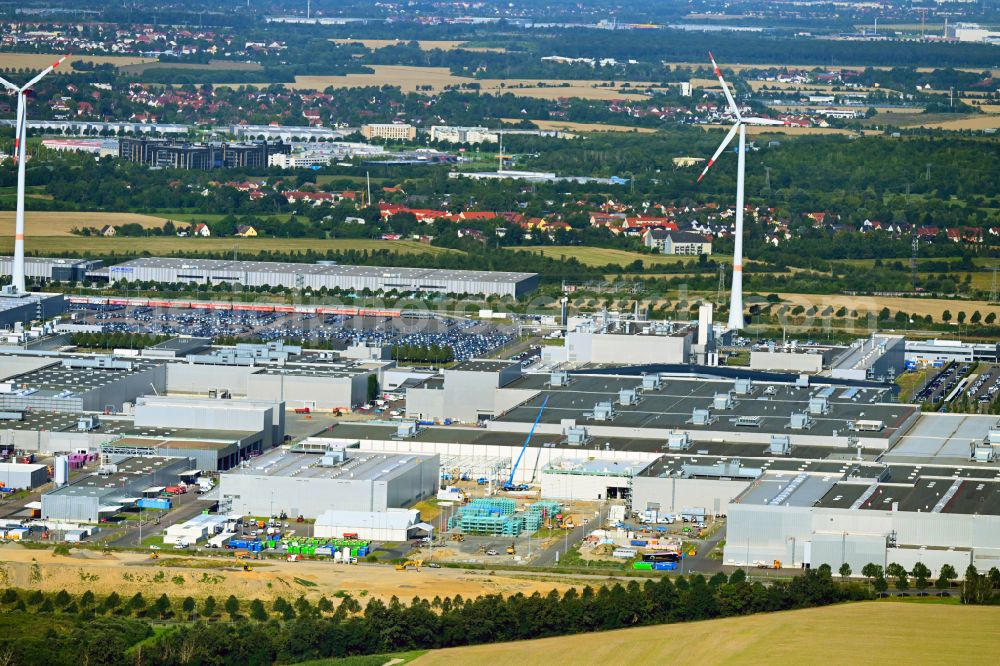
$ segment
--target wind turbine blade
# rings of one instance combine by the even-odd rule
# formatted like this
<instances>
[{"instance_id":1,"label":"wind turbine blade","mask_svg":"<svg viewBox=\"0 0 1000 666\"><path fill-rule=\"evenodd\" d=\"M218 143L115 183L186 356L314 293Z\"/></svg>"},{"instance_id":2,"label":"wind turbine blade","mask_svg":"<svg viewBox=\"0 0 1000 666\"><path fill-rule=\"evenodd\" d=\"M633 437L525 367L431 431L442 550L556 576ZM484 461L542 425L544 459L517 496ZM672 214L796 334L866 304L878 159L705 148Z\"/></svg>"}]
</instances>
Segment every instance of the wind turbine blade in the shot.
<instances>
[{"instance_id":1,"label":"wind turbine blade","mask_svg":"<svg viewBox=\"0 0 1000 666\"><path fill-rule=\"evenodd\" d=\"M783 126L789 124L784 121L775 119L755 117L750 118L744 118L743 122L749 125Z\"/></svg>"},{"instance_id":2,"label":"wind turbine blade","mask_svg":"<svg viewBox=\"0 0 1000 666\"><path fill-rule=\"evenodd\" d=\"M716 75L725 94L729 106L731 110L735 115L738 120L742 119L739 112L739 109L725 81L720 69L717 64L711 52L708 52Z\"/></svg>"},{"instance_id":3,"label":"wind turbine blade","mask_svg":"<svg viewBox=\"0 0 1000 666\"><path fill-rule=\"evenodd\" d=\"M15 85L0 76L0 85L10 90L14 91L18 91L20 89Z\"/></svg>"},{"instance_id":4,"label":"wind turbine blade","mask_svg":"<svg viewBox=\"0 0 1000 666\"><path fill-rule=\"evenodd\" d=\"M37 83L60 65L69 55L64 55L53 64L46 68L30 81L21 88L22 91L30 89Z\"/></svg>"},{"instance_id":5,"label":"wind turbine blade","mask_svg":"<svg viewBox=\"0 0 1000 666\"><path fill-rule=\"evenodd\" d=\"M19 90L17 96L18 99L16 113L15 131L14 154L13 159L15 164L17 164L20 153L19 149L22 135L22 131L24 111L24 106L23 95Z\"/></svg>"},{"instance_id":6,"label":"wind turbine blade","mask_svg":"<svg viewBox=\"0 0 1000 666\"><path fill-rule=\"evenodd\" d=\"M740 126L738 121L731 129L712 157L708 162L704 170L698 178L697 182L701 181L715 162L726 148L735 136Z\"/></svg>"}]
</instances>

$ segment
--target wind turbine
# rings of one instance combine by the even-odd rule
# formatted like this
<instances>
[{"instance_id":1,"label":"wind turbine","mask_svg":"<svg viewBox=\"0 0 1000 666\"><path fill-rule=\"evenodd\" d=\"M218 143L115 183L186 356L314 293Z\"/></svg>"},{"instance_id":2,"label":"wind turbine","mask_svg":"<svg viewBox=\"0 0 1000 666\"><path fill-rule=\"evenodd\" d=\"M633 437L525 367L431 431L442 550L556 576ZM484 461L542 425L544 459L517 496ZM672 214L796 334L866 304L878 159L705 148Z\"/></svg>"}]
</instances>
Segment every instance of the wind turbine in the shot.
<instances>
[{"instance_id":1,"label":"wind turbine","mask_svg":"<svg viewBox=\"0 0 1000 666\"><path fill-rule=\"evenodd\" d=\"M732 284L728 327L733 330L744 329L742 288L744 194L746 135L745 129L747 125L761 126L774 125L781 126L785 125L784 121L754 117L743 117L710 51L709 55L716 75L724 92L729 108L735 119L734 124L698 178L698 183L702 180L712 166L731 142L735 135L739 134L736 212Z\"/></svg>"},{"instance_id":2,"label":"wind turbine","mask_svg":"<svg viewBox=\"0 0 1000 666\"><path fill-rule=\"evenodd\" d=\"M17 106L15 128L14 160L18 168L17 183L16 223L12 281L7 295L21 295L25 293L24 251L24 218L25 184L26 134L26 97L34 85L60 65L69 56L64 56L45 69L23 86L19 87L0 77L0 84L9 91L17 95Z\"/></svg>"}]
</instances>

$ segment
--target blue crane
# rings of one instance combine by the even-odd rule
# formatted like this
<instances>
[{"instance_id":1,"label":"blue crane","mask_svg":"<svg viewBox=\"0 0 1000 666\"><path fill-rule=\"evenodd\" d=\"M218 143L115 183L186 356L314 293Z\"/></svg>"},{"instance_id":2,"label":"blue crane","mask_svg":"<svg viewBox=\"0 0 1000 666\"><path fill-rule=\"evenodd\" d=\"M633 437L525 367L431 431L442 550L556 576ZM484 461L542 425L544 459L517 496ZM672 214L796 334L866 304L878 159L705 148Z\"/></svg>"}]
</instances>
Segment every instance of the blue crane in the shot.
<instances>
[{"instance_id":1,"label":"blue crane","mask_svg":"<svg viewBox=\"0 0 1000 666\"><path fill-rule=\"evenodd\" d=\"M513 491L528 490L527 484L514 484L514 477L525 451L528 446L543 413L549 399L549 395L546 395L542 403L538 413L521 449L513 467L508 480L502 487L503 490L508 491L515 490Z\"/></svg>"}]
</instances>

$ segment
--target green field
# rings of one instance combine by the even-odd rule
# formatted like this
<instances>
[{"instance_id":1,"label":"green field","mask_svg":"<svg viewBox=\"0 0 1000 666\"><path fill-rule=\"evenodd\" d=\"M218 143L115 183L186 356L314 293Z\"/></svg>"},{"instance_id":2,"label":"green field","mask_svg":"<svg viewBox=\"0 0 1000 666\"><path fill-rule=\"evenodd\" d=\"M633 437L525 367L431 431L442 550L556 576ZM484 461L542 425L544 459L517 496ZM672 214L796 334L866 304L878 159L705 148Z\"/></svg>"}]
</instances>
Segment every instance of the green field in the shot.
<instances>
[{"instance_id":1,"label":"green field","mask_svg":"<svg viewBox=\"0 0 1000 666\"><path fill-rule=\"evenodd\" d=\"M417 666L465 664L550 664L554 657L567 664L662 664L675 662L685 649L687 660L703 664L844 664L937 663L960 664L987 663L1000 647L1000 631L988 629L1000 620L1000 608L886 601L857 603L684 624L665 625L518 642L431 651L413 662Z\"/></svg>"},{"instance_id":2,"label":"green field","mask_svg":"<svg viewBox=\"0 0 1000 666\"><path fill-rule=\"evenodd\" d=\"M574 258L586 265L593 266L603 266L609 264L615 264L625 266L637 260L641 260L645 265L650 266L673 264L684 261L696 261L698 257L654 254L645 254L616 249L596 247L574 246L529 246L518 249L539 253L554 259L567 259ZM724 260L731 259L722 255L712 255L715 260Z\"/></svg>"},{"instance_id":3,"label":"green field","mask_svg":"<svg viewBox=\"0 0 1000 666\"><path fill-rule=\"evenodd\" d=\"M456 251L413 241L387 241L371 239L277 239L145 237L125 238L82 237L72 236L40 236L27 238L26 251L40 256L59 255L74 252L85 254L133 254L147 252L154 255L166 256L178 253L232 253L235 247L240 256L254 255L264 252L305 252L310 250L318 252L355 250L364 251L386 250L407 254L440 254ZM4 238L0 243L0 252L12 253L13 238Z\"/></svg>"}]
</instances>

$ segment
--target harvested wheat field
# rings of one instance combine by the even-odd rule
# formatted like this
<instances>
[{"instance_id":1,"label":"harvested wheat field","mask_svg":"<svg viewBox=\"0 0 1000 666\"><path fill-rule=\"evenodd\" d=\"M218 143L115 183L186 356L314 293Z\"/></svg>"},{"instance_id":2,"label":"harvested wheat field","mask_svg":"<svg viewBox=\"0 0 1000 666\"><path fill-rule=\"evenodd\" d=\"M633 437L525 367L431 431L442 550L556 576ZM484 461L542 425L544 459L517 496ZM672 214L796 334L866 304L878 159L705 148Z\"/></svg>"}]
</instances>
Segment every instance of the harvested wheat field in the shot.
<instances>
[{"instance_id":1,"label":"harvested wheat field","mask_svg":"<svg viewBox=\"0 0 1000 666\"><path fill-rule=\"evenodd\" d=\"M956 130L973 130L1000 129L1000 115L983 114L963 117L958 119L922 124L920 126L933 129Z\"/></svg>"},{"instance_id":2,"label":"harvested wheat field","mask_svg":"<svg viewBox=\"0 0 1000 666\"><path fill-rule=\"evenodd\" d=\"M854 135L858 133L853 130L834 128L787 126L756 126L748 125L746 129L748 135L776 134L797 135ZM705 124L700 126L704 129L729 129L732 125Z\"/></svg>"},{"instance_id":3,"label":"harvested wheat field","mask_svg":"<svg viewBox=\"0 0 1000 666\"><path fill-rule=\"evenodd\" d=\"M28 211L25 215L25 228L26 236L70 236L73 228L95 227L99 229L106 225L118 226L131 223L139 224L146 228L161 227L166 220L154 216L129 213ZM13 236L15 227L15 211L0 211L0 237Z\"/></svg>"},{"instance_id":4,"label":"harvested wheat field","mask_svg":"<svg viewBox=\"0 0 1000 666\"><path fill-rule=\"evenodd\" d=\"M301 561L292 563L280 560L252 562L253 571L243 571L232 556L206 557L175 556L172 551L161 551L161 559L153 560L144 553L119 552L104 554L98 551L72 549L70 556L55 556L51 550L27 549L17 543L0 546L0 576L9 586L55 592L64 589L77 595L89 589L96 594L108 594L113 591L127 597L141 591L146 596L189 594L196 597L233 594L240 598L273 598L277 596L302 595L309 597L330 596L341 590L361 599L372 598L388 599L395 595L406 601L416 596L429 598L461 595L467 598L489 593L514 594L519 592L529 595L537 591L544 595L553 589L566 590L570 584L449 568L400 571L385 565L337 565L329 561ZM32 569L36 561L41 574L41 583L32 582Z\"/></svg>"},{"instance_id":5,"label":"harvested wheat field","mask_svg":"<svg viewBox=\"0 0 1000 666\"><path fill-rule=\"evenodd\" d=\"M1000 608L884 601L858 603L691 623L665 625L518 642L431 651L411 662L416 666L433 666L437 664L550 664L554 658L569 664L650 664L675 662L684 646L695 653L697 664L875 664L917 663L960 664L988 663L1000 646L1000 632L990 629L1000 621Z\"/></svg>"},{"instance_id":6,"label":"harvested wheat field","mask_svg":"<svg viewBox=\"0 0 1000 666\"><path fill-rule=\"evenodd\" d=\"M97 236L83 237L66 234L61 236L54 235L32 236L29 232L27 240L27 252L41 256L58 256L73 252L85 254L133 254L145 252L155 256L169 256L176 253L194 254L221 253L231 256L235 248L242 258L266 252L317 252L357 250L362 251L386 250L403 254L438 254L458 251L413 241L388 241L372 239L245 238L199 238L168 236L126 237L108 238ZM13 245L13 232L8 236L0 236L0 252L10 252ZM31 219L29 215L26 226L31 229Z\"/></svg>"},{"instance_id":7,"label":"harvested wheat field","mask_svg":"<svg viewBox=\"0 0 1000 666\"><path fill-rule=\"evenodd\" d=\"M785 303L792 305L802 305L807 308L814 305L824 308L829 305L836 310L843 306L862 315L871 312L877 313L883 308L888 308L894 313L901 310L905 312L923 315L929 314L939 322L944 311L949 310L955 319L958 312L963 311L970 315L977 310L985 317L988 313L993 312L1000 316L1000 306L981 301L937 299L931 298L914 298L878 296L822 295L781 293L779 295Z\"/></svg>"},{"instance_id":8,"label":"harvested wheat field","mask_svg":"<svg viewBox=\"0 0 1000 666\"><path fill-rule=\"evenodd\" d=\"M0 53L0 69L42 69L54 63L62 54L51 54ZM76 61L83 61L98 64L112 64L116 66L122 66L156 61L156 59L136 56L107 56L80 54L72 54L58 70L72 71L71 62Z\"/></svg>"},{"instance_id":9,"label":"harvested wheat field","mask_svg":"<svg viewBox=\"0 0 1000 666\"><path fill-rule=\"evenodd\" d=\"M550 120L537 120L533 119L529 121L542 130L559 130L573 132L624 132L652 133L657 130L652 128L610 124L594 123L585 123L568 121ZM502 122L515 123L520 122L520 119L503 118Z\"/></svg>"},{"instance_id":10,"label":"harvested wheat field","mask_svg":"<svg viewBox=\"0 0 1000 666\"><path fill-rule=\"evenodd\" d=\"M418 86L431 86L431 90L421 90L420 92L437 93L442 92L446 86L456 86L466 83L477 83L480 91L493 94L508 92L521 96L548 99L563 97L577 97L589 99L645 99L644 95L636 93L620 93L617 86L610 86L608 81L592 80L480 79L452 75L449 68L387 65L373 65L374 73L353 73L342 76L295 76L295 83L287 84L290 88L323 90L327 87L344 88L374 86L399 86L403 92L416 92ZM631 83L631 87L639 88L649 84L641 83ZM606 87L593 87L599 84Z\"/></svg>"}]
</instances>

